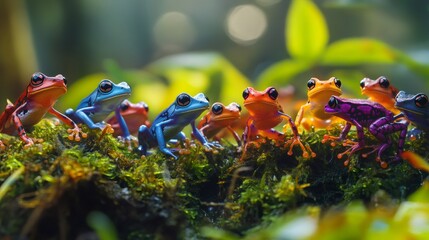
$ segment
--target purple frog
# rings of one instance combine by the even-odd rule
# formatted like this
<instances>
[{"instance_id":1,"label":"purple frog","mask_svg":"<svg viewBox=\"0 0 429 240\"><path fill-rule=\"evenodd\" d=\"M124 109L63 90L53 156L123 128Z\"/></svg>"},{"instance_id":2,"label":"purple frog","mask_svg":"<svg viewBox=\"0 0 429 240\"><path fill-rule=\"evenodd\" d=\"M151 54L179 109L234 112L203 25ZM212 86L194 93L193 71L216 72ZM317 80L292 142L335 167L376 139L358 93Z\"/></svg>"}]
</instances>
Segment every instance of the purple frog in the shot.
<instances>
[{"instance_id":1,"label":"purple frog","mask_svg":"<svg viewBox=\"0 0 429 240\"><path fill-rule=\"evenodd\" d=\"M365 157L372 153L378 151L376 160L379 162L382 168L387 168L387 163L381 160L381 154L392 144L391 139L386 135L400 131L397 154L395 159L399 159L400 154L403 150L404 143L407 132L408 123L404 121L395 122L394 114L382 106L382 105L372 101L360 99L348 99L335 96L331 96L328 103L325 107L325 112L332 114L347 121L347 122L339 137L324 135L323 143L329 140L341 141L346 140L347 135L350 130L352 124L356 126L358 139L358 143L348 140L343 143L344 146L351 146L349 149L337 155L338 158L342 158L345 153L349 156L353 153L365 147L364 135L363 128L366 127L372 135L376 137L381 143L371 151L361 155ZM349 157L344 163L346 167L349 163Z\"/></svg>"}]
</instances>

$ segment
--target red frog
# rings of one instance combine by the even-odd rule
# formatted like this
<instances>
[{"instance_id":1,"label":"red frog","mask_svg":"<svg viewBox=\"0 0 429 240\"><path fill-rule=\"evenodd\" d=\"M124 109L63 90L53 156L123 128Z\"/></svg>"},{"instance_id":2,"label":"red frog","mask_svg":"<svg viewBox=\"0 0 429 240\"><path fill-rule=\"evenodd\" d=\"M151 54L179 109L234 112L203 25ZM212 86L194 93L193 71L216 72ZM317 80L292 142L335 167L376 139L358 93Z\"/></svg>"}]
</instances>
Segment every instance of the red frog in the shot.
<instances>
[{"instance_id":1,"label":"red frog","mask_svg":"<svg viewBox=\"0 0 429 240\"><path fill-rule=\"evenodd\" d=\"M215 102L212 106L209 112L203 117L199 123L197 128L208 138L212 138L216 136L222 129L227 128L231 133L239 145L241 145L241 140L239 136L233 129L231 126L231 124L240 118L241 106L234 102L226 106L219 102Z\"/></svg>"},{"instance_id":2,"label":"red frog","mask_svg":"<svg viewBox=\"0 0 429 240\"><path fill-rule=\"evenodd\" d=\"M273 87L269 87L262 91L258 91L250 87L249 87L244 90L242 95L244 99L244 106L248 111L250 115L243 133L244 155L249 140L257 139L257 135L284 142L285 136L284 134L273 129L276 126L284 120L286 120L291 128L293 133L293 138L287 141L285 145L290 144L290 148L287 155L293 155L292 149L295 145L299 145L303 152L303 157L307 158L311 155L308 154L309 151L313 158L317 155L310 149L309 145L304 146L300 139L297 129L291 117L283 112L282 108L277 100L278 96L277 90Z\"/></svg>"},{"instance_id":3,"label":"red frog","mask_svg":"<svg viewBox=\"0 0 429 240\"><path fill-rule=\"evenodd\" d=\"M149 109L148 105L144 102L135 103L135 104L125 99L120 105L120 113L124 119L128 127L130 134L135 135L137 134L140 126L143 125L150 127L150 123L148 119L148 115ZM122 136L123 134L122 130L118 121L115 114L106 121L114 130L114 136Z\"/></svg>"},{"instance_id":4,"label":"red frog","mask_svg":"<svg viewBox=\"0 0 429 240\"><path fill-rule=\"evenodd\" d=\"M399 159L399 157L402 152L405 139L407 132L408 123L405 121L394 122L395 118L393 113L382 106L382 105L372 101L360 99L348 99L335 96L332 96L325 108L326 112L342 118L347 121L347 122L339 137L325 135L322 143L331 140L341 141L346 146L352 146L344 152L337 155L339 159L345 154L350 155L355 152L366 147L364 139L364 127L368 128L369 132L378 139L381 143L368 153L363 154L363 158L372 153L377 151L377 160L383 168L387 168L387 163L381 159L381 154L392 145L392 141L387 135L396 132L400 132L398 143L398 147L396 159ZM358 142L346 141L346 137L352 125L356 126ZM347 166L349 162L349 157L343 164Z\"/></svg>"},{"instance_id":5,"label":"red frog","mask_svg":"<svg viewBox=\"0 0 429 240\"><path fill-rule=\"evenodd\" d=\"M68 131L70 140L80 141L80 133L84 138L87 136L71 119L54 109L53 106L56 102L58 98L67 92L66 79L60 74L54 77L49 77L42 73L38 72L33 74L29 84L25 90L13 105L9 100L5 110L0 117L0 132L10 134L14 134L16 131L20 137L25 143L25 148L26 148L34 144L34 140L27 136L26 131L41 120L45 115L47 111L71 127ZM0 142L0 147L4 148L3 142Z\"/></svg>"},{"instance_id":6,"label":"red frog","mask_svg":"<svg viewBox=\"0 0 429 240\"><path fill-rule=\"evenodd\" d=\"M365 78L360 82L361 92L363 95L368 96L368 100L378 103L382 105L387 109L395 114L399 114L400 110L396 109L394 105L395 105L395 98L398 93L398 89L394 87L386 77L381 76L374 80L369 78Z\"/></svg>"},{"instance_id":7,"label":"red frog","mask_svg":"<svg viewBox=\"0 0 429 240\"><path fill-rule=\"evenodd\" d=\"M332 95L338 96L342 94L341 86L341 82L338 78L332 77L327 80L322 80L312 77L307 83L308 93L307 91L308 101L305 105L302 105L296 117L295 122L297 126L303 126L307 130L311 130L311 127L320 128L326 128L332 123L339 120L339 119L330 114L328 114L324 111L324 107L329 100ZM311 116L307 116L310 112Z\"/></svg>"}]
</instances>

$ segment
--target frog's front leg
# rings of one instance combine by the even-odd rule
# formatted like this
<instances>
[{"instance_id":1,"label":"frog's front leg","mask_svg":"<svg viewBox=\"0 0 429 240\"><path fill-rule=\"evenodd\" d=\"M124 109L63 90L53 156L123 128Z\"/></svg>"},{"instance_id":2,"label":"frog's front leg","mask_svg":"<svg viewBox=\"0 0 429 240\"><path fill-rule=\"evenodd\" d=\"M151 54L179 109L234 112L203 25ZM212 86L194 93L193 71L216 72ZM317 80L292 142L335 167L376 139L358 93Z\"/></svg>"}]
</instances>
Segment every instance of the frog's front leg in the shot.
<instances>
[{"instance_id":1,"label":"frog's front leg","mask_svg":"<svg viewBox=\"0 0 429 240\"><path fill-rule=\"evenodd\" d=\"M340 153L336 156L340 159L345 155L347 155L347 159L344 162L344 166L346 166L349 164L350 160L350 156L355 152L361 149L365 146L364 137L364 133L363 128L357 121L353 121L354 126L355 125L357 133L358 138L358 142L353 144L352 146L345 151L341 153ZM344 143L343 145L345 146L351 144L349 143ZM344 137L341 133L340 138L343 136Z\"/></svg>"},{"instance_id":2,"label":"frog's front leg","mask_svg":"<svg viewBox=\"0 0 429 240\"><path fill-rule=\"evenodd\" d=\"M216 143L210 143L207 139L201 132L197 127L194 120L190 123L192 130L192 131L195 137L202 143L206 150L212 150L213 146L215 148L222 148L222 146L220 144Z\"/></svg>"},{"instance_id":3,"label":"frog's front leg","mask_svg":"<svg viewBox=\"0 0 429 240\"><path fill-rule=\"evenodd\" d=\"M357 143L346 139L349 132L351 128L352 124L349 122L347 122L340 134L340 136L336 137L338 136L324 135L324 136L321 142L324 143L329 142L327 141L332 141L330 145L333 147L336 145L336 142L342 142L342 143L344 146L349 145L353 145Z\"/></svg>"},{"instance_id":4,"label":"frog's front leg","mask_svg":"<svg viewBox=\"0 0 429 240\"><path fill-rule=\"evenodd\" d=\"M166 146L166 143L163 130L164 126L174 122L173 119L169 119L169 120L164 121L156 124L156 125L153 126L155 130L155 135L160 151L167 155L171 156L176 160L179 158L173 154Z\"/></svg>"},{"instance_id":5,"label":"frog's front leg","mask_svg":"<svg viewBox=\"0 0 429 240\"><path fill-rule=\"evenodd\" d=\"M306 112L311 106L311 105L308 101L306 104L302 105L295 119L295 125L298 127L302 126L305 130L309 130L311 128L311 124L307 123L309 119L305 118L304 117ZM286 127L287 129L286 123L283 127L283 132L286 132Z\"/></svg>"},{"instance_id":6,"label":"frog's front leg","mask_svg":"<svg viewBox=\"0 0 429 240\"><path fill-rule=\"evenodd\" d=\"M80 141L80 136L81 134L83 138L87 138L87 134L83 132L82 131L76 123L68 117L64 115L55 109L54 108L50 108L49 111L51 114L55 116L63 122L65 123L72 128L68 129L67 131L69 134L68 138L71 140Z\"/></svg>"},{"instance_id":7,"label":"frog's front leg","mask_svg":"<svg viewBox=\"0 0 429 240\"><path fill-rule=\"evenodd\" d=\"M96 112L97 110L98 109L94 106L90 106L92 107L87 107L79 109L74 112L74 115L82 122L87 125L90 129L94 129L98 128L103 131L106 126L106 124L102 123L94 123L93 121L87 114L91 112Z\"/></svg>"},{"instance_id":8,"label":"frog's front leg","mask_svg":"<svg viewBox=\"0 0 429 240\"><path fill-rule=\"evenodd\" d=\"M11 114L12 120L21 139L26 143L24 147L25 148L27 148L33 145L34 143L34 141L30 138L27 135L23 125L20 119L17 115L23 110L25 109L27 104L25 102L24 104L20 106Z\"/></svg>"},{"instance_id":9,"label":"frog's front leg","mask_svg":"<svg viewBox=\"0 0 429 240\"><path fill-rule=\"evenodd\" d=\"M289 140L286 143L286 145L290 144L288 155L292 155L293 153L292 149L295 145L299 145L303 153L302 155L304 158L308 158L309 156L314 157L316 156L316 152L315 154L307 143L304 147L304 145L301 141L297 128L292 119L290 116L282 112L279 112L283 119L285 119L288 123L292 131L294 136ZM307 153L310 152L310 155Z\"/></svg>"}]
</instances>

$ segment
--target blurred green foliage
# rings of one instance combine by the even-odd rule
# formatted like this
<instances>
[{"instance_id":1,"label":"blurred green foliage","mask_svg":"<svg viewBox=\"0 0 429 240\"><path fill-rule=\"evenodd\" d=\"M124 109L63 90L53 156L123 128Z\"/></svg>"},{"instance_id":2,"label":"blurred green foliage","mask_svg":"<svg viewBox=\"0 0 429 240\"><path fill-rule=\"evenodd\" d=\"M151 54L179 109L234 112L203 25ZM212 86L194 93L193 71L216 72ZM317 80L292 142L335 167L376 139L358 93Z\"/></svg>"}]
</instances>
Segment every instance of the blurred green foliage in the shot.
<instances>
[{"instance_id":1,"label":"blurred green foliage","mask_svg":"<svg viewBox=\"0 0 429 240\"><path fill-rule=\"evenodd\" d=\"M419 75L429 80L429 66L418 62L403 52L400 51L379 40L368 38L352 38L342 39L328 44L329 40L329 33L327 24L323 15L316 5L310 0L292 0L286 19L285 30L285 34L286 48L292 58L283 60L274 64L260 74L257 80L258 86L262 88L273 85L278 86L290 84L296 76L302 73L310 73L313 69L323 67L328 67L336 69L330 73L342 79L347 90L357 96L360 92L358 83L365 75L361 70L351 69L349 68L363 65L372 64L376 65L380 64L393 66L402 65L406 67L415 74ZM429 87L428 80L425 85ZM382 75L385 73L381 72L378 74ZM343 70L342 67L349 67Z\"/></svg>"}]
</instances>

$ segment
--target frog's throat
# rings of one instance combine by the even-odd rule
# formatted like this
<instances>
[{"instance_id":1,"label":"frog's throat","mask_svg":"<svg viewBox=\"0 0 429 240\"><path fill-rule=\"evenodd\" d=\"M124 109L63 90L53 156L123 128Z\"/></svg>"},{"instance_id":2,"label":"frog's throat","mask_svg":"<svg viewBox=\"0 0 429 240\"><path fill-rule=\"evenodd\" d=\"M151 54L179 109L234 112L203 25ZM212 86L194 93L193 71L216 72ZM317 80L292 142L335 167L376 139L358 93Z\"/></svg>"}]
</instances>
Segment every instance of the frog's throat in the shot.
<instances>
[{"instance_id":1,"label":"frog's throat","mask_svg":"<svg viewBox=\"0 0 429 240\"><path fill-rule=\"evenodd\" d=\"M408 109L395 105L395 109L396 108L402 111L414 113L412 114L423 115L424 115L424 113L415 111Z\"/></svg>"},{"instance_id":2,"label":"frog's throat","mask_svg":"<svg viewBox=\"0 0 429 240\"><path fill-rule=\"evenodd\" d=\"M239 119L240 116L238 115L235 116L231 115L229 116L224 116L216 118L213 118L213 121L217 121L228 120Z\"/></svg>"},{"instance_id":3,"label":"frog's throat","mask_svg":"<svg viewBox=\"0 0 429 240\"><path fill-rule=\"evenodd\" d=\"M339 94L340 96L342 93L341 89L337 88L333 88L333 87L331 88L321 88L313 91L309 91L309 96L312 96L320 92L328 92L328 91ZM334 95L333 93L332 95Z\"/></svg>"},{"instance_id":4,"label":"frog's throat","mask_svg":"<svg viewBox=\"0 0 429 240\"><path fill-rule=\"evenodd\" d=\"M369 90L369 89L364 88L361 90L361 94L365 94L364 95L369 92L376 92L389 96L393 96L387 92L373 89Z\"/></svg>"},{"instance_id":5,"label":"frog's throat","mask_svg":"<svg viewBox=\"0 0 429 240\"><path fill-rule=\"evenodd\" d=\"M249 101L244 103L244 106L251 105L261 105L276 106L277 108L278 104L279 103L272 101L274 102L268 101L255 100L253 101Z\"/></svg>"},{"instance_id":6,"label":"frog's throat","mask_svg":"<svg viewBox=\"0 0 429 240\"><path fill-rule=\"evenodd\" d=\"M64 90L64 94L65 93L67 92L67 88L60 86L52 86L44 88L34 91L28 92L27 96L30 96L34 95L47 91L54 89L59 90Z\"/></svg>"},{"instance_id":7,"label":"frog's throat","mask_svg":"<svg viewBox=\"0 0 429 240\"><path fill-rule=\"evenodd\" d=\"M126 97L131 95L131 93L125 93L123 94L113 95L113 96L106 98L103 99L103 101L111 100L112 99Z\"/></svg>"}]
</instances>

